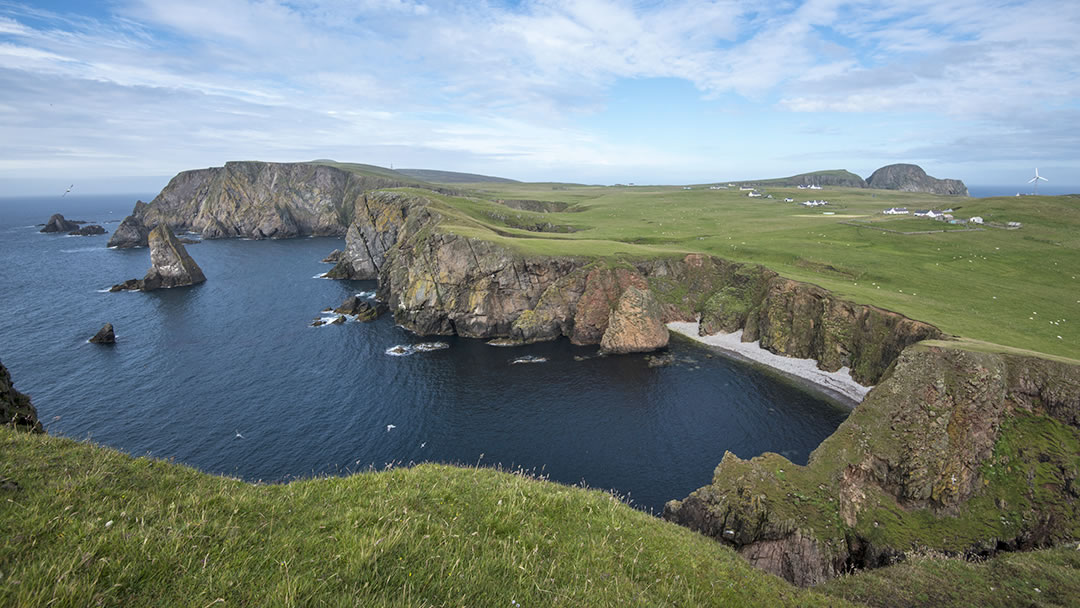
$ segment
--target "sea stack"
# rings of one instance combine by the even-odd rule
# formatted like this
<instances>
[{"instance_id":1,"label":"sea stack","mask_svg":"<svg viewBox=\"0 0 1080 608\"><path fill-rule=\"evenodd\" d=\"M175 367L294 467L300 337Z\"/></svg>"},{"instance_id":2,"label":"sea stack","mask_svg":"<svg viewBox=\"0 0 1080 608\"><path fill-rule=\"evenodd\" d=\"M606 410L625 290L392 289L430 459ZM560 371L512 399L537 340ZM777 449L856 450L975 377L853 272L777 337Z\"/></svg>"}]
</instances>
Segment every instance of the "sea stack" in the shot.
<instances>
[{"instance_id":1,"label":"sea stack","mask_svg":"<svg viewBox=\"0 0 1080 608\"><path fill-rule=\"evenodd\" d=\"M922 168L917 165L900 163L882 167L875 171L866 181L869 188L877 189L896 190L910 192L921 192L942 195L969 197L968 189L961 180L951 179L940 179L929 176Z\"/></svg>"},{"instance_id":2,"label":"sea stack","mask_svg":"<svg viewBox=\"0 0 1080 608\"><path fill-rule=\"evenodd\" d=\"M73 222L66 220L62 214L57 213L51 216L46 224L40 231L42 233L67 233L80 229L79 225Z\"/></svg>"},{"instance_id":3,"label":"sea stack","mask_svg":"<svg viewBox=\"0 0 1080 608\"><path fill-rule=\"evenodd\" d=\"M100 344L116 344L114 329L111 323L106 323L94 336L89 339L89 343Z\"/></svg>"},{"instance_id":4,"label":"sea stack","mask_svg":"<svg viewBox=\"0 0 1080 608\"><path fill-rule=\"evenodd\" d=\"M201 269L187 252L183 245L167 225L161 224L149 233L148 242L151 252L151 268L142 280L129 280L122 284L114 285L109 291L135 290L148 291L158 289L188 286L204 282L206 278Z\"/></svg>"},{"instance_id":5,"label":"sea stack","mask_svg":"<svg viewBox=\"0 0 1080 608\"><path fill-rule=\"evenodd\" d=\"M101 226L96 224L91 224L69 232L69 235L74 236L90 236L103 235L107 233L105 229Z\"/></svg>"},{"instance_id":6,"label":"sea stack","mask_svg":"<svg viewBox=\"0 0 1080 608\"><path fill-rule=\"evenodd\" d=\"M107 246L111 248L124 248L148 247L148 236L150 231L137 215L128 215L116 229L108 242Z\"/></svg>"}]
</instances>

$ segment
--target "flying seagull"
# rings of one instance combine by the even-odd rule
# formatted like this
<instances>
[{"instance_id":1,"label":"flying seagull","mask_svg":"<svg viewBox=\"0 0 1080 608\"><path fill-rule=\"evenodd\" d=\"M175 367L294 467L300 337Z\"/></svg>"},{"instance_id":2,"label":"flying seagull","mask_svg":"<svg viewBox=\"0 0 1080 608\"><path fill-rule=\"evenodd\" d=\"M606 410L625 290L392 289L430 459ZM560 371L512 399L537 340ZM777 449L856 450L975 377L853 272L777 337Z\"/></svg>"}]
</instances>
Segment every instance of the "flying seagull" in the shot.
<instances>
[{"instance_id":1,"label":"flying seagull","mask_svg":"<svg viewBox=\"0 0 1080 608\"><path fill-rule=\"evenodd\" d=\"M245 438L237 429L235 432L235 438L245 439Z\"/></svg>"},{"instance_id":2,"label":"flying seagull","mask_svg":"<svg viewBox=\"0 0 1080 608\"><path fill-rule=\"evenodd\" d=\"M397 427L395 426L397 425L389 424L387 426L387 432L388 432L393 429Z\"/></svg>"},{"instance_id":3,"label":"flying seagull","mask_svg":"<svg viewBox=\"0 0 1080 608\"><path fill-rule=\"evenodd\" d=\"M1034 177L1027 182L1030 183L1034 183L1034 194L1037 195L1038 193L1038 183L1041 179L1041 181L1048 181L1048 179L1039 175L1037 167L1036 169Z\"/></svg>"},{"instance_id":4,"label":"flying seagull","mask_svg":"<svg viewBox=\"0 0 1080 608\"><path fill-rule=\"evenodd\" d=\"M69 186L62 195L62 197L66 196L66 194L70 193L73 187L73 183L72 185L69 185Z\"/></svg>"}]
</instances>

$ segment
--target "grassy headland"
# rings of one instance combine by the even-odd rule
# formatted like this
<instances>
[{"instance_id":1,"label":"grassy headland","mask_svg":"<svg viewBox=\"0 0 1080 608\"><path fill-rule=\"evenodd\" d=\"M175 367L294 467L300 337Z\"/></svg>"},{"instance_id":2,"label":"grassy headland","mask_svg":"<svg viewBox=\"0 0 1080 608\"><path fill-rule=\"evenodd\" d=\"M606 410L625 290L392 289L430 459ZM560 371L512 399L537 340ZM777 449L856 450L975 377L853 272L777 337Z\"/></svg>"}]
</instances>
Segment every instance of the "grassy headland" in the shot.
<instances>
[{"instance_id":1,"label":"grassy headland","mask_svg":"<svg viewBox=\"0 0 1080 608\"><path fill-rule=\"evenodd\" d=\"M788 584L754 568L728 548L698 534L633 509L608 494L536 480L520 474L428 464L411 468L295 482L284 485L254 485L161 461L127 456L106 447L0 428L0 606L522 606L834 606L847 604Z\"/></svg>"},{"instance_id":2,"label":"grassy headland","mask_svg":"<svg viewBox=\"0 0 1080 608\"><path fill-rule=\"evenodd\" d=\"M978 199L855 188L796 189L769 188L774 198L751 198L737 189L710 190L706 187L610 187L570 185L497 183L467 185L475 195L462 197L426 194L447 217L442 227L457 233L502 243L524 254L623 258L673 256L697 251L737 261L763 264L789 278L816 284L854 301L883 307L938 326L945 332L985 342L1078 359L1080 348L1080 196L1005 197ZM957 218L981 217L988 223L1022 222L1022 228L1011 230L986 225L982 230L951 230L928 234L900 234L906 232L955 228L933 220L883 216L880 211L897 205L915 209L953 209ZM567 202L565 212L540 213L509 208L498 200L523 200ZM828 199L827 207L806 208L798 204L807 199Z\"/></svg>"}]
</instances>

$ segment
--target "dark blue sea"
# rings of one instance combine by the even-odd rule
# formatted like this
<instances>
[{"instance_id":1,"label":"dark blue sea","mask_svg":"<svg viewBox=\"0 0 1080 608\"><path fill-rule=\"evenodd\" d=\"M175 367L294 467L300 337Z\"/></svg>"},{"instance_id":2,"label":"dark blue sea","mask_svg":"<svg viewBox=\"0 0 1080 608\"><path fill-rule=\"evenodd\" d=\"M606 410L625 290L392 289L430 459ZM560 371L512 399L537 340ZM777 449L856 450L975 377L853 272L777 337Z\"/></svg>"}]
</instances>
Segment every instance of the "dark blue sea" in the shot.
<instances>
[{"instance_id":1,"label":"dark blue sea","mask_svg":"<svg viewBox=\"0 0 1080 608\"><path fill-rule=\"evenodd\" d=\"M48 433L95 441L134 454L168 458L210 472L269 482L406 465L425 461L524 468L560 482L614 490L642 509L655 510L707 483L726 449L746 458L774 450L802 465L812 450L842 422L848 410L769 373L719 356L695 343L673 337L674 366L650 368L644 355L596 357L597 347L575 347L565 340L521 347L492 347L479 340L417 336L395 325L388 314L374 322L310 327L323 308L340 304L348 295L375 291L375 282L342 282L316 278L330 267L319 261L344 241L330 238L271 241L217 240L186 246L209 280L200 286L144 293L102 291L128 278L141 278L150 266L148 249L107 250L107 238L40 234L39 227L53 213L101 224L111 233L141 195L0 199L0 358L13 375L17 389L30 394ZM401 356L387 355L388 348L434 340L446 342L450 348ZM118 343L110 347L86 342L106 321L115 325ZM512 364L525 356L547 358L541 363Z\"/></svg>"}]
</instances>

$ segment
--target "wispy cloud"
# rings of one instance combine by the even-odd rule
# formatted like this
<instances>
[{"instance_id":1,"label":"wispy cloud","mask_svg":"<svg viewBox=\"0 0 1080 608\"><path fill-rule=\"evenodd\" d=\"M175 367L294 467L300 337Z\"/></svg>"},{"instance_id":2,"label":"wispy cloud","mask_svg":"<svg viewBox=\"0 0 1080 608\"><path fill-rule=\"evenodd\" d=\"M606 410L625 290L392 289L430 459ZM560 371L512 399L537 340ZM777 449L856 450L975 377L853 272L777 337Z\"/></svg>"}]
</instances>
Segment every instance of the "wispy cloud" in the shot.
<instances>
[{"instance_id":1,"label":"wispy cloud","mask_svg":"<svg viewBox=\"0 0 1080 608\"><path fill-rule=\"evenodd\" d=\"M48 11L29 4L0 0L0 118L17 106L28 119L3 122L0 171L40 170L43 162L59 166L76 156L102 171L120 161L163 173L235 157L281 160L385 150L416 159L446 158L444 167L483 171L485 162L535 177L528 167L553 171L654 167L657 175L680 166L715 172L712 143L685 141L680 148L648 142L630 144L615 131L589 127L589 118L604 116L617 84L628 79L674 78L692 83L700 104L746 104L739 117L722 123L741 133L747 124L772 125L796 115L842 121L836 116L932 117L907 123L911 141L937 142L902 149L927 159L1009 145L1016 156L1034 151L1016 145L1026 137L1054 137L1048 149L1080 159L1080 143L1067 127L1050 134L1042 125L1061 118L1080 101L1080 5L1035 0L989 3L976 0L915 0L903 3L867 0L621 2L614 0L527 0L514 4L395 0L190 0L121 0L106 11ZM895 143L889 135L864 132L858 143L849 130L822 123L814 129L840 157L870 148L886 150ZM42 126L60 122L74 129L61 134ZM812 158L818 147L782 153ZM977 135L961 130L978 124Z\"/></svg>"}]
</instances>

